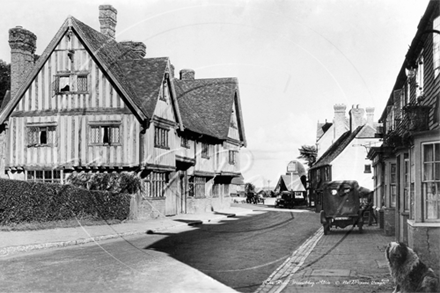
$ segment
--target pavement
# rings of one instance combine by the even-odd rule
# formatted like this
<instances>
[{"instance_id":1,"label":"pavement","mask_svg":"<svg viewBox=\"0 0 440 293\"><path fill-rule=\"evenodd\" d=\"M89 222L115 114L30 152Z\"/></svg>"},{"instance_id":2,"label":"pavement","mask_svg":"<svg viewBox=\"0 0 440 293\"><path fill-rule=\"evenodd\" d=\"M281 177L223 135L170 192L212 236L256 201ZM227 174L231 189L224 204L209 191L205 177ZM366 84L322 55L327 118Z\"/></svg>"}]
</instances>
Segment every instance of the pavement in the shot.
<instances>
[{"instance_id":1,"label":"pavement","mask_svg":"<svg viewBox=\"0 0 440 293\"><path fill-rule=\"evenodd\" d=\"M330 235L324 235L322 227L299 247L258 289L255 293L303 292L348 293L355 292L359 293L386 292L393 292L394 285L389 272L385 255L385 249L389 242L395 241L394 236L385 236L383 231L376 225L363 227L363 234L358 233L358 227L354 228L350 226L343 229L332 229Z\"/></svg>"},{"instance_id":2,"label":"pavement","mask_svg":"<svg viewBox=\"0 0 440 293\"><path fill-rule=\"evenodd\" d=\"M256 293L301 292L358 292L392 292L393 286L385 259L385 249L387 244L394 240L394 236L385 236L382 230L376 225L364 227L364 232L360 235L357 228L333 229L329 235L323 235L323 228L319 229L307 240L276 270L269 277L257 290ZM176 228L220 221L228 217L249 215L258 211L235 206L228 209L213 212L196 214L184 214L170 217L141 221L133 221L112 225L89 226L31 231L0 231L0 258L30 251L71 246L134 235L164 231ZM181 263L166 267L176 267L181 280L185 280L184 286L165 291L161 287L156 291L152 290L149 292L238 292L192 268Z\"/></svg>"}]
</instances>

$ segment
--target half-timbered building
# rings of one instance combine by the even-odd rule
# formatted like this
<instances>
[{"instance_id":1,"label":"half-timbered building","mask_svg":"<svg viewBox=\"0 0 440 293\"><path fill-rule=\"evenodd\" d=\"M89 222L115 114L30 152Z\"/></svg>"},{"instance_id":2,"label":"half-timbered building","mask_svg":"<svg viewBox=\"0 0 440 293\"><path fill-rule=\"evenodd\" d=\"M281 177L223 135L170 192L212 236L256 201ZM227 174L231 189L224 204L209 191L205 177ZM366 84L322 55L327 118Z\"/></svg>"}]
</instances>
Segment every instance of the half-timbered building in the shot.
<instances>
[{"instance_id":1,"label":"half-timbered building","mask_svg":"<svg viewBox=\"0 0 440 293\"><path fill-rule=\"evenodd\" d=\"M6 95L0 115L2 146L1 174L13 179L64 183L66 178L75 172L136 172L143 180L145 189L140 216L170 215L208 210L229 205L228 190L231 179L240 174L239 149L246 144L239 98L238 81L233 78L203 80L174 78L174 69L168 57L158 58L145 58L145 44L138 42L119 42L115 41L116 9L108 5L101 5L100 10L101 28L99 32L73 17L68 17L38 60L34 57L36 36L20 26L9 30L9 40L11 51L11 91Z\"/></svg>"}]
</instances>

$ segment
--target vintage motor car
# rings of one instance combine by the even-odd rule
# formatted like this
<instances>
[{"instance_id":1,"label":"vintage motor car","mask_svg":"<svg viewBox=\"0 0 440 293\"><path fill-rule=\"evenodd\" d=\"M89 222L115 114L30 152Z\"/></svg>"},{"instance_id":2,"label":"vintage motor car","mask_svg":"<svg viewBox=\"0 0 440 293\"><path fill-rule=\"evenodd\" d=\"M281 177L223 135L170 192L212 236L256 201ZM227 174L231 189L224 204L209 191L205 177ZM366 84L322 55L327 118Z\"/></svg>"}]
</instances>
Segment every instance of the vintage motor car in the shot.
<instances>
[{"instance_id":1,"label":"vintage motor car","mask_svg":"<svg viewBox=\"0 0 440 293\"><path fill-rule=\"evenodd\" d=\"M293 192L291 191L282 191L275 203L275 207L279 207L292 208L305 202L305 200L302 194Z\"/></svg>"},{"instance_id":2,"label":"vintage motor car","mask_svg":"<svg viewBox=\"0 0 440 293\"><path fill-rule=\"evenodd\" d=\"M324 230L324 235L327 235L330 231L331 227L335 227L344 228L350 225L356 226L359 228L359 232L362 233L363 220L362 213L360 209L359 190L358 182L353 180L347 180L343 181L332 181L324 183L318 195L321 197L322 207L320 214L320 220Z\"/></svg>"}]
</instances>

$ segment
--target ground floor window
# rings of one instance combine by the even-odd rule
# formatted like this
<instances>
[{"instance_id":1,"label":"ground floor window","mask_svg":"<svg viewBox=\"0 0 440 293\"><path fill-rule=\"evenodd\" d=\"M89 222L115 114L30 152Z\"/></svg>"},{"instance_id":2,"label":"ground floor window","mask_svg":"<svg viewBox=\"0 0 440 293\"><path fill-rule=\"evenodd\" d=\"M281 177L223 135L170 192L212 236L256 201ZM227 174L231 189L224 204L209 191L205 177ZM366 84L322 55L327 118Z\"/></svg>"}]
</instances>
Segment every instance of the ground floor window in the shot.
<instances>
[{"instance_id":1,"label":"ground floor window","mask_svg":"<svg viewBox=\"0 0 440 293\"><path fill-rule=\"evenodd\" d=\"M29 170L27 171L27 175L26 177L27 181L41 182L48 183L61 183L61 171L59 170Z\"/></svg>"},{"instance_id":2,"label":"ground floor window","mask_svg":"<svg viewBox=\"0 0 440 293\"><path fill-rule=\"evenodd\" d=\"M146 176L143 180L144 184L145 192L147 195L147 197L164 197L167 186L168 178L168 174L166 173L156 172L152 172Z\"/></svg>"},{"instance_id":3,"label":"ground floor window","mask_svg":"<svg viewBox=\"0 0 440 293\"><path fill-rule=\"evenodd\" d=\"M189 179L189 194L187 194L191 197L205 197L206 195L206 177L192 176Z\"/></svg>"},{"instance_id":4,"label":"ground floor window","mask_svg":"<svg viewBox=\"0 0 440 293\"><path fill-rule=\"evenodd\" d=\"M425 218L428 220L436 220L440 219L440 143L430 143L426 144L423 144L422 150L422 166L423 170L422 183L422 189L423 197L425 201Z\"/></svg>"}]
</instances>

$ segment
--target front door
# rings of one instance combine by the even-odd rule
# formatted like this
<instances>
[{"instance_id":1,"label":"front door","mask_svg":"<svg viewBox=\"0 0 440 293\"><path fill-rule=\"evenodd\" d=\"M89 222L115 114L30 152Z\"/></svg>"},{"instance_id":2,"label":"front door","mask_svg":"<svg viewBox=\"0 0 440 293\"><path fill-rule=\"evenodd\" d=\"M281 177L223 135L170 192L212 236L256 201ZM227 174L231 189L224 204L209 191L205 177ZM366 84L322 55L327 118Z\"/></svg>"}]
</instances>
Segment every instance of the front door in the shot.
<instances>
[{"instance_id":1,"label":"front door","mask_svg":"<svg viewBox=\"0 0 440 293\"><path fill-rule=\"evenodd\" d=\"M165 193L165 215L168 216L172 216L177 214L178 206L178 200L180 196L179 193L180 193L179 182L180 181L179 176L179 172L171 172L170 175L170 181L169 186Z\"/></svg>"}]
</instances>

